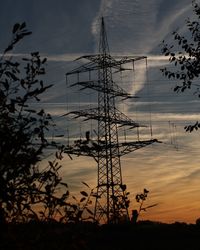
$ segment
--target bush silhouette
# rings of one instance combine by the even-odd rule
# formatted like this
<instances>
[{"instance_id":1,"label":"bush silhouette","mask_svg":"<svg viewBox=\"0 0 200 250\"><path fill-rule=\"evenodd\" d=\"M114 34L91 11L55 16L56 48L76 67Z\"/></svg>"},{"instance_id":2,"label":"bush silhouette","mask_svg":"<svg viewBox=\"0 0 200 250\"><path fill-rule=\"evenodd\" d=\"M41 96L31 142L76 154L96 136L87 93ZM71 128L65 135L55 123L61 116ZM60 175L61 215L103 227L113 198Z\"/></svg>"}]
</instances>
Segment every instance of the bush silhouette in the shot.
<instances>
[{"instance_id":1,"label":"bush silhouette","mask_svg":"<svg viewBox=\"0 0 200 250\"><path fill-rule=\"evenodd\" d=\"M46 113L43 109L38 110L33 108L33 102L40 103L40 96L53 85L45 85L41 77L45 74L45 68L46 58L41 59L39 52L34 52L25 58L14 60L12 55L14 47L26 37L32 33L26 29L26 23L16 23L13 28L12 33L12 38L7 48L4 50L0 59L0 153L0 198L1 220L5 219L8 221L25 221L29 216L36 217L33 207L42 202L48 207L50 217L52 205L50 204L52 193L60 182L60 178L58 174L58 165L55 161L49 162L49 166L43 171L38 167L38 163L43 157L44 150L50 146L56 146L54 143L47 140L50 129L54 125L50 114ZM65 193L66 197L69 194Z\"/></svg>"}]
</instances>

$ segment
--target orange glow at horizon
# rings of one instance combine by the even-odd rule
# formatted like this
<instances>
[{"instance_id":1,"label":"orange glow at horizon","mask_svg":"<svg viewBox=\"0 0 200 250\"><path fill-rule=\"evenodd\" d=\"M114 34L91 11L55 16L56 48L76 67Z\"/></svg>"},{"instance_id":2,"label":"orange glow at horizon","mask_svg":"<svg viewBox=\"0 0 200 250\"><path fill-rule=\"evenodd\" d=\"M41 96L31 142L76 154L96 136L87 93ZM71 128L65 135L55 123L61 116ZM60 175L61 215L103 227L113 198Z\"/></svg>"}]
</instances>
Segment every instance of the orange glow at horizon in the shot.
<instances>
[{"instance_id":1,"label":"orange glow at horizon","mask_svg":"<svg viewBox=\"0 0 200 250\"><path fill-rule=\"evenodd\" d=\"M148 220L169 223L177 222L195 223L196 219L200 217L200 200L199 196L200 190L199 180L198 176L200 176L198 153L194 148L188 153L180 148L177 152L173 147L166 145L154 145L132 153L128 156L122 157L122 167L123 183L127 185L127 191L130 192L129 198L131 202L129 208L129 215L131 215L131 210L140 208L135 199L135 195L142 192L145 187L149 191L148 196L142 207L153 205L151 204L159 204L140 213L139 220ZM70 191L75 195L86 188L80 183L83 181L93 188L96 186L97 176L97 172L96 164L92 159L85 157L75 157L71 162L67 157L63 166L63 178L69 185ZM193 137L197 136L195 135L186 135L190 137L191 143L193 143Z\"/></svg>"}]
</instances>

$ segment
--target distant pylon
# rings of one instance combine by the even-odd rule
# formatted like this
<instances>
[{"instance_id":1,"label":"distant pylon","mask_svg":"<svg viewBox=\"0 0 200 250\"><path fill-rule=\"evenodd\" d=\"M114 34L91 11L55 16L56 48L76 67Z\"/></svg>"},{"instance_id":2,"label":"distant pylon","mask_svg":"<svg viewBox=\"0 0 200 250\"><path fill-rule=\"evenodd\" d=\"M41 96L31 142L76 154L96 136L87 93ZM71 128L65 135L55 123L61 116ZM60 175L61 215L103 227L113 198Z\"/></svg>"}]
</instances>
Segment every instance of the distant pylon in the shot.
<instances>
[{"instance_id":1,"label":"distant pylon","mask_svg":"<svg viewBox=\"0 0 200 250\"><path fill-rule=\"evenodd\" d=\"M126 187L122 181L121 162L120 157L138 149L149 145L157 141L156 139L146 140L147 141L120 142L118 133L119 127L126 126L130 128L135 128L141 126L135 122L117 109L116 104L116 98L121 97L122 99L133 98L133 97L116 84L113 79L113 73L129 70L131 68L124 68L123 64L133 63L138 60L146 59L146 56L112 56L110 55L104 20L103 16L101 19L101 25L99 47L99 53L94 55L85 55L78 59L87 59L89 62L67 73L66 76L74 74L79 74L78 82L73 83L71 86L79 85L83 89L89 88L98 92L98 107L89 109L69 112L68 114L75 115L75 118L84 117L84 120L88 120L92 119L97 120L97 139L95 140L90 139L88 133L85 140L76 140L73 145L66 146L65 151L69 155L73 154L93 157L97 163L97 186L96 199L94 211L94 216L97 221L107 223L118 223L121 218L129 219L128 208L128 201L125 194ZM97 71L97 80L80 81L80 77L81 73L89 72L89 74L93 71Z\"/></svg>"}]
</instances>

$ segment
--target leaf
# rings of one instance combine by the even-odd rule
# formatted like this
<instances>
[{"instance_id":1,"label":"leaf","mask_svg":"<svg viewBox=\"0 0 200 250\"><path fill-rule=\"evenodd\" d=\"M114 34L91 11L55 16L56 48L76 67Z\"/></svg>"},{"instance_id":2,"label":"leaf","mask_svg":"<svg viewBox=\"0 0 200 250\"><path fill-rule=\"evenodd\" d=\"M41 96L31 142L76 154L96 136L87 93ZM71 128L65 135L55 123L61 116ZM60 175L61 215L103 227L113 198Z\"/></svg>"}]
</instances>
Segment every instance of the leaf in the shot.
<instances>
[{"instance_id":1,"label":"leaf","mask_svg":"<svg viewBox=\"0 0 200 250\"><path fill-rule=\"evenodd\" d=\"M135 198L138 203L140 200L140 195L138 193Z\"/></svg>"},{"instance_id":2,"label":"leaf","mask_svg":"<svg viewBox=\"0 0 200 250\"><path fill-rule=\"evenodd\" d=\"M77 201L76 197L74 196L72 196L73 199Z\"/></svg>"},{"instance_id":3,"label":"leaf","mask_svg":"<svg viewBox=\"0 0 200 250\"><path fill-rule=\"evenodd\" d=\"M54 166L52 162L50 161L48 161L48 162L51 168L52 167L53 169Z\"/></svg>"},{"instance_id":4,"label":"leaf","mask_svg":"<svg viewBox=\"0 0 200 250\"><path fill-rule=\"evenodd\" d=\"M92 194L92 197L99 198L101 198L101 196L97 194Z\"/></svg>"},{"instance_id":5,"label":"leaf","mask_svg":"<svg viewBox=\"0 0 200 250\"><path fill-rule=\"evenodd\" d=\"M185 68L185 66L183 64L181 67L181 70L184 70Z\"/></svg>"},{"instance_id":6,"label":"leaf","mask_svg":"<svg viewBox=\"0 0 200 250\"><path fill-rule=\"evenodd\" d=\"M178 92L179 86L176 86L174 89L175 93L177 90Z\"/></svg>"},{"instance_id":7,"label":"leaf","mask_svg":"<svg viewBox=\"0 0 200 250\"><path fill-rule=\"evenodd\" d=\"M61 201L65 201L66 199L67 197L68 199L68 194L66 193L64 193L60 199Z\"/></svg>"},{"instance_id":8,"label":"leaf","mask_svg":"<svg viewBox=\"0 0 200 250\"><path fill-rule=\"evenodd\" d=\"M72 205L71 207L75 210L77 209L77 205L73 204Z\"/></svg>"},{"instance_id":9,"label":"leaf","mask_svg":"<svg viewBox=\"0 0 200 250\"><path fill-rule=\"evenodd\" d=\"M92 215L93 215L93 212L89 209L86 207L87 212Z\"/></svg>"},{"instance_id":10,"label":"leaf","mask_svg":"<svg viewBox=\"0 0 200 250\"><path fill-rule=\"evenodd\" d=\"M80 200L80 202L82 202L86 200L86 197L82 197Z\"/></svg>"},{"instance_id":11,"label":"leaf","mask_svg":"<svg viewBox=\"0 0 200 250\"><path fill-rule=\"evenodd\" d=\"M42 64L44 64L47 60L47 58L45 58L42 60Z\"/></svg>"},{"instance_id":12,"label":"leaf","mask_svg":"<svg viewBox=\"0 0 200 250\"><path fill-rule=\"evenodd\" d=\"M187 133L190 129L190 126L186 126L185 129Z\"/></svg>"},{"instance_id":13,"label":"leaf","mask_svg":"<svg viewBox=\"0 0 200 250\"><path fill-rule=\"evenodd\" d=\"M88 184L84 182L82 182L83 184L89 188L90 188Z\"/></svg>"},{"instance_id":14,"label":"leaf","mask_svg":"<svg viewBox=\"0 0 200 250\"><path fill-rule=\"evenodd\" d=\"M124 191L126 190L126 185L124 184L125 185L120 185L120 186L123 192Z\"/></svg>"},{"instance_id":15,"label":"leaf","mask_svg":"<svg viewBox=\"0 0 200 250\"><path fill-rule=\"evenodd\" d=\"M39 116L43 116L44 112L44 110L42 109L37 113Z\"/></svg>"},{"instance_id":16,"label":"leaf","mask_svg":"<svg viewBox=\"0 0 200 250\"><path fill-rule=\"evenodd\" d=\"M6 71L5 74L7 77L12 78L13 81L16 81L20 79L16 77L16 75L9 71Z\"/></svg>"},{"instance_id":17,"label":"leaf","mask_svg":"<svg viewBox=\"0 0 200 250\"><path fill-rule=\"evenodd\" d=\"M9 45L4 51L4 53L5 53L13 49L13 45Z\"/></svg>"},{"instance_id":18,"label":"leaf","mask_svg":"<svg viewBox=\"0 0 200 250\"><path fill-rule=\"evenodd\" d=\"M24 29L26 27L26 23L24 21L20 26L20 30Z\"/></svg>"},{"instance_id":19,"label":"leaf","mask_svg":"<svg viewBox=\"0 0 200 250\"><path fill-rule=\"evenodd\" d=\"M140 194L140 198L141 200L145 200L145 195L144 194Z\"/></svg>"},{"instance_id":20,"label":"leaf","mask_svg":"<svg viewBox=\"0 0 200 250\"><path fill-rule=\"evenodd\" d=\"M146 211L146 209L154 207L158 205L158 203L154 204L148 206L142 209L145 209Z\"/></svg>"},{"instance_id":21,"label":"leaf","mask_svg":"<svg viewBox=\"0 0 200 250\"><path fill-rule=\"evenodd\" d=\"M22 32L21 34L21 38L25 36L30 35L33 33L28 31L26 32Z\"/></svg>"},{"instance_id":22,"label":"leaf","mask_svg":"<svg viewBox=\"0 0 200 250\"><path fill-rule=\"evenodd\" d=\"M88 197L88 194L84 191L80 191L80 193L84 196Z\"/></svg>"},{"instance_id":23,"label":"leaf","mask_svg":"<svg viewBox=\"0 0 200 250\"><path fill-rule=\"evenodd\" d=\"M23 61L31 61L27 58L22 58Z\"/></svg>"},{"instance_id":24,"label":"leaf","mask_svg":"<svg viewBox=\"0 0 200 250\"><path fill-rule=\"evenodd\" d=\"M32 56L38 56L39 54L39 52L37 50L36 52L32 52L31 55Z\"/></svg>"},{"instance_id":25,"label":"leaf","mask_svg":"<svg viewBox=\"0 0 200 250\"><path fill-rule=\"evenodd\" d=\"M22 26L18 23L16 23L13 27L12 34L13 32L13 34L17 32L17 30Z\"/></svg>"}]
</instances>

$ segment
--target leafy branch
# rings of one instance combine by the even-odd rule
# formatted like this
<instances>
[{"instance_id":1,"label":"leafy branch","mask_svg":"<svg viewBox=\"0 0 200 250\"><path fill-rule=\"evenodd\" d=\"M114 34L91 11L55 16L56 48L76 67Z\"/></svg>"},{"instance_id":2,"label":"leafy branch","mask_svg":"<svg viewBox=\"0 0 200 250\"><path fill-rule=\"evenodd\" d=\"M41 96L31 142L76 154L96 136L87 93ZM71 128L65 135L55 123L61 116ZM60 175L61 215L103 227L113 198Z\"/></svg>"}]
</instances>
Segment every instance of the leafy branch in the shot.
<instances>
[{"instance_id":1,"label":"leafy branch","mask_svg":"<svg viewBox=\"0 0 200 250\"><path fill-rule=\"evenodd\" d=\"M131 219L133 223L136 223L142 211L146 212L148 209L154 207L158 205L157 203L155 204L149 205L144 207L144 203L146 200L148 196L149 191L148 190L144 188L143 193L140 193L135 196L136 202L139 203L139 209L137 210L133 210L132 213L132 217Z\"/></svg>"}]
</instances>

